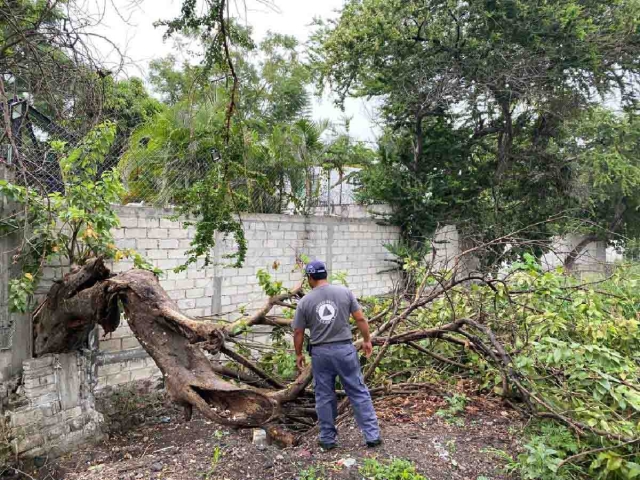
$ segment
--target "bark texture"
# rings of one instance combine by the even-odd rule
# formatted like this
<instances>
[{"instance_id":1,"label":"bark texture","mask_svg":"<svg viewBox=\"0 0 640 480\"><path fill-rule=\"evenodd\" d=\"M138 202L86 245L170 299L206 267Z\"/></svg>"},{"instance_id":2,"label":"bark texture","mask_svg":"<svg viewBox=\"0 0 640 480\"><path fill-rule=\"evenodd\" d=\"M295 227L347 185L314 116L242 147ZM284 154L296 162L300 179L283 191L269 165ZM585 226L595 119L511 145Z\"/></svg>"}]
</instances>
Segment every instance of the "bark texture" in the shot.
<instances>
[{"instance_id":1,"label":"bark texture","mask_svg":"<svg viewBox=\"0 0 640 480\"><path fill-rule=\"evenodd\" d=\"M125 315L133 332L143 347L154 360L164 375L168 392L174 401L185 407L186 418L190 418L194 406L206 417L220 424L242 427L262 426L274 420L280 415L280 404L296 397L310 381L310 372L288 388L276 392L251 387L239 386L223 379L220 375L233 372L213 365L203 351L216 353L223 349L229 326L203 321L195 321L181 314L153 274L142 270L133 270L113 276L100 259L95 259L66 276L52 287L46 299L34 313L34 343L36 356L73 350L82 347L96 324L101 325L107 334L118 328L120 316L119 303L123 306ZM262 309L253 322L265 317L267 312Z\"/></svg>"}]
</instances>

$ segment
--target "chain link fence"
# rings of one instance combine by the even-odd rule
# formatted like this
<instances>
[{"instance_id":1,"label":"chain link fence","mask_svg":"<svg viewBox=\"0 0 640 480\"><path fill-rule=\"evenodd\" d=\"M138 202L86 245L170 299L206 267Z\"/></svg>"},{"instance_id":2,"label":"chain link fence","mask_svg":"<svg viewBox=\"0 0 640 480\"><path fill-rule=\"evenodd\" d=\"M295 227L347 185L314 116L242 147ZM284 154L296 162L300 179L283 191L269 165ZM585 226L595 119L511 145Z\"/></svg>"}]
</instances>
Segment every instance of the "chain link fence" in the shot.
<instances>
[{"instance_id":1,"label":"chain link fence","mask_svg":"<svg viewBox=\"0 0 640 480\"><path fill-rule=\"evenodd\" d=\"M320 207L340 206L356 204L354 179L358 169L328 170L319 166L295 169L276 166L261 165L257 173L261 180L257 181L249 176L236 180L232 187L246 198L245 210L254 213L310 213ZM122 203L163 207L168 207L178 204L184 191L210 175L218 160L215 156L173 156L161 151L149 153L137 149L134 154L127 147L126 143L120 150L112 149L98 169L98 178L105 171L117 169L125 188ZM14 99L8 103L10 111L12 138L4 137L0 144L0 162L12 170L15 181L28 186L43 194L65 191L58 156L49 146L50 140L62 140L71 148L80 142L83 136L57 124L25 100Z\"/></svg>"}]
</instances>

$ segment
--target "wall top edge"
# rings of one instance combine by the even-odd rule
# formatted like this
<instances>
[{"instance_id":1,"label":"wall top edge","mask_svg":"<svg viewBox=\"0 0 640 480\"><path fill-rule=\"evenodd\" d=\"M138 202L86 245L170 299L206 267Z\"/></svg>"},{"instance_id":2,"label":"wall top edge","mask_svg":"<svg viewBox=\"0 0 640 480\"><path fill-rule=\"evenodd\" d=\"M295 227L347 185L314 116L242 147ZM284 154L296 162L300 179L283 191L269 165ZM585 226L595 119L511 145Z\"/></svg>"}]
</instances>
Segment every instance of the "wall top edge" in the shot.
<instances>
[{"instance_id":1,"label":"wall top edge","mask_svg":"<svg viewBox=\"0 0 640 480\"><path fill-rule=\"evenodd\" d=\"M287 222L292 223L324 225L329 224L364 224L379 223L387 227L394 227L391 225L386 225L377 219L372 217L364 218L356 218L344 217L337 215L310 215L306 216L302 215L276 214L242 214L239 216L242 222ZM116 205L115 209L119 216L143 218L152 217L168 218L175 214L175 209L140 205Z\"/></svg>"}]
</instances>

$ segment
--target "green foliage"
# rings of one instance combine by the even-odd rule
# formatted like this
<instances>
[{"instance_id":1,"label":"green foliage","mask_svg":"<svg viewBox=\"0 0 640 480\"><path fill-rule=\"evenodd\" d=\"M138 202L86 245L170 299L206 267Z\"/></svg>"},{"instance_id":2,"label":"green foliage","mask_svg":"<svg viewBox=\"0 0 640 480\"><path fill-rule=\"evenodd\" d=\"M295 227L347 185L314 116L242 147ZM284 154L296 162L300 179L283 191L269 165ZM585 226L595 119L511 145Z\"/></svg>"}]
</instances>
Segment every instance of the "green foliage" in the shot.
<instances>
[{"instance_id":1,"label":"green foliage","mask_svg":"<svg viewBox=\"0 0 640 480\"><path fill-rule=\"evenodd\" d=\"M294 380L297 375L296 356L289 343L284 338L280 338L273 341L272 346L273 350L265 353L260 359L260 365L267 371L285 380L290 381Z\"/></svg>"},{"instance_id":2,"label":"green foliage","mask_svg":"<svg viewBox=\"0 0 640 480\"><path fill-rule=\"evenodd\" d=\"M348 282L347 278L348 276L348 272L346 271L336 271L331 273L330 278L330 282L333 283L339 283L346 287L348 287Z\"/></svg>"},{"instance_id":3,"label":"green foliage","mask_svg":"<svg viewBox=\"0 0 640 480\"><path fill-rule=\"evenodd\" d=\"M216 232L233 238L238 250L229 257L236 266L242 265L247 245L238 216L240 212L279 213L291 209L297 213L308 213L313 206L320 184L316 181L314 168L338 169L342 173L346 166L367 162L372 152L360 142L354 142L347 131L334 130L327 136L328 122L313 122L308 117L311 106L308 90L311 79L309 69L301 59L298 42L291 36L269 34L257 49L251 40L249 31L219 15L220 2L210 3L208 15L199 15L186 1L181 17L161 24L168 27L167 35L182 34L199 37L206 53L203 64L177 66L173 57L155 61L151 66L151 82L169 105L140 126L130 138L129 147L119 164L128 190L126 201L142 201L162 204L168 201L177 206L178 213L193 219L184 225L195 225L196 231L185 267L203 257L205 265L210 263L209 253L216 242ZM219 28L222 22L227 30L228 56L215 49L223 47L224 35L212 35L210 28ZM217 81L230 74L231 64L239 80L239 84ZM259 53L257 62L247 62L246 57Z\"/></svg>"},{"instance_id":4,"label":"green foliage","mask_svg":"<svg viewBox=\"0 0 640 480\"><path fill-rule=\"evenodd\" d=\"M360 469L360 473L368 480L428 480L428 478L416 472L415 466L409 461L401 459L395 459L388 464L382 463L375 459L366 459L364 466Z\"/></svg>"},{"instance_id":5,"label":"green foliage","mask_svg":"<svg viewBox=\"0 0 640 480\"><path fill-rule=\"evenodd\" d=\"M548 422L544 422L533 427L528 437L528 441L524 446L524 453L520 454L517 462L511 462L509 469L517 472L526 480L547 480L572 478L572 473L577 473L575 468L565 468L557 471L562 459L574 454L579 450L579 445L571 432L565 427Z\"/></svg>"},{"instance_id":6,"label":"green foliage","mask_svg":"<svg viewBox=\"0 0 640 480\"><path fill-rule=\"evenodd\" d=\"M297 475L297 480L324 480L324 469L318 469L314 467L310 467L303 470Z\"/></svg>"},{"instance_id":7,"label":"green foliage","mask_svg":"<svg viewBox=\"0 0 640 480\"><path fill-rule=\"evenodd\" d=\"M455 417L459 414L464 412L468 399L464 394L455 393L451 396L446 398L449 405L448 408L439 410L435 414L446 419L454 423L456 421Z\"/></svg>"},{"instance_id":8,"label":"green foliage","mask_svg":"<svg viewBox=\"0 0 640 480\"><path fill-rule=\"evenodd\" d=\"M348 0L338 19L318 23L311 50L319 85L330 85L343 101L347 96L378 97L382 106L384 129L376 162L362 172L360 197L363 202L386 203L393 207L392 220L411 241L427 243L439 225L455 224L462 234L478 240L493 239L564 212L591 225L601 239L612 240L606 229L620 233L639 225L635 203L639 191L633 150L637 148L633 122L611 113L588 113L604 96L616 97L622 110L627 108L631 119L637 111L637 20L640 15L640 4L631 0L581 2L574 0L489 2ZM575 222L552 225L541 223L527 233L530 240L544 240L564 229L576 230ZM495 247L488 261L505 252L505 246ZM622 54L616 45L630 45L634 45ZM624 219L612 221L623 212Z\"/></svg>"},{"instance_id":9,"label":"green foliage","mask_svg":"<svg viewBox=\"0 0 640 480\"><path fill-rule=\"evenodd\" d=\"M584 284L557 271L543 271L533 255L527 255L504 270L500 282L470 285L453 289L414 316L410 329L435 328L458 318L482 318L482 323L491 330L505 347L512 360L512 367L521 385L548 405L534 404L542 411L552 408L574 422L594 428L599 434L588 433L578 438L575 432L560 424L547 421L537 424L530 430L524 451L511 466L525 478L576 478L582 476L605 479L635 478L640 452L636 443L619 447L615 435L628 439L637 437L640 418L640 372L637 360L640 298L637 291L640 277L636 266L620 266L611 277L592 285ZM449 364L421 354L406 346L393 346L374 374L374 383L407 382L433 381L443 385L455 383L456 376L475 377L480 389L520 400L512 385L505 392L500 370L483 356L460 345L431 339L424 347L444 358L454 361L459 365ZM464 396L453 395L448 399L449 406L438 414L451 419L464 409ZM559 465L569 456L600 447L610 447L606 451L583 455L577 461ZM432 275L418 264L413 269L418 286ZM488 341L484 333L479 332L481 341ZM472 366L475 370L466 370L462 365Z\"/></svg>"},{"instance_id":10,"label":"green foliage","mask_svg":"<svg viewBox=\"0 0 640 480\"><path fill-rule=\"evenodd\" d=\"M221 459L224 455L223 451L220 447L216 445L213 449L212 456L211 455L209 470L202 475L205 480L212 480L216 477L213 476Z\"/></svg>"},{"instance_id":11,"label":"green foliage","mask_svg":"<svg viewBox=\"0 0 640 480\"><path fill-rule=\"evenodd\" d=\"M57 192L42 196L32 189L5 181L0 181L0 195L18 205L14 213L4 216L0 222L0 234L20 233L23 238L22 246L13 260L21 269L20 277L12 280L10 284L10 306L13 311L24 312L28 309L30 299L38 284L43 266L54 258L65 261L69 264L81 265L91 258L99 256L119 260L126 257L132 257L137 268L152 268L138 253L131 250L120 250L115 245L111 231L119 225L119 220L113 206L119 199L123 191L117 172L109 171L97 174L115 138L115 125L107 122L93 129L78 146L65 153L65 144L61 142L52 142L51 148L58 153L64 187L64 194Z\"/></svg>"},{"instance_id":12,"label":"green foliage","mask_svg":"<svg viewBox=\"0 0 640 480\"><path fill-rule=\"evenodd\" d=\"M259 269L257 273L258 282L262 289L268 297L273 297L282 293L286 290L283 286L283 281L274 281L268 271L264 269Z\"/></svg>"}]
</instances>

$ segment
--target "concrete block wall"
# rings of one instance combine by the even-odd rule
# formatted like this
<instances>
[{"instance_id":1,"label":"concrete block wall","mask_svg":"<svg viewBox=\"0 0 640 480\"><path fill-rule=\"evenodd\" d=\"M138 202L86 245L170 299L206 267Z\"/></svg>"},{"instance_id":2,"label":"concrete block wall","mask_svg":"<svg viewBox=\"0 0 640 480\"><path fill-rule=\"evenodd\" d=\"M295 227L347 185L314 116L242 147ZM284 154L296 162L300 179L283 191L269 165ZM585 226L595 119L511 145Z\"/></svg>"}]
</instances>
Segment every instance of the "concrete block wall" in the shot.
<instances>
[{"instance_id":1,"label":"concrete block wall","mask_svg":"<svg viewBox=\"0 0 640 480\"><path fill-rule=\"evenodd\" d=\"M385 293L391 290L393 279L390 274L378 275L380 271L390 267L385 260L389 255L383 244L398 241L399 231L394 227L379 225L371 218L319 217L306 217L283 215L243 215L242 220L248 245L246 260L241 268L230 268L225 255L234 251L236 247L231 239L220 238L213 255L214 264L205 268L200 264L180 273L171 270L183 262L194 235L193 226L185 230L181 222L167 219L174 213L170 210L141 207L119 207L121 226L114 234L119 248L131 248L146 256L155 266L167 271L160 280L162 285L184 314L192 317L217 316L232 320L261 306L266 299L256 277L258 270L267 268L276 280L281 280L286 287L294 287L302 278L298 262L303 255L324 260L332 272L346 271L349 285L359 297ZM111 356L110 364L97 366L97 390L124 384L132 381L157 378L162 375L151 359L135 354L142 349L124 319L119 328L105 337L100 331L99 350ZM59 278L67 268L59 265L48 267L46 278ZM133 268L132 262L123 261L113 266L115 272ZM124 357L136 357L120 362L114 362L119 351ZM256 332L257 338L264 340L267 336L265 332Z\"/></svg>"},{"instance_id":2,"label":"concrete block wall","mask_svg":"<svg viewBox=\"0 0 640 480\"><path fill-rule=\"evenodd\" d=\"M121 323L117 330L105 336L101 328L98 330L100 338L99 349L102 354L113 354L115 361L119 355L123 356L138 351L140 355L133 355L137 357L111 363L96 365L97 377L96 392L100 391L108 387L114 387L141 380L158 379L163 375L151 357L142 352L142 347L128 326L126 320L122 319Z\"/></svg>"},{"instance_id":3,"label":"concrete block wall","mask_svg":"<svg viewBox=\"0 0 640 480\"><path fill-rule=\"evenodd\" d=\"M585 275L605 273L607 266L607 250L605 242L592 242L587 245L576 259L574 273ZM585 238L581 235L571 234L564 237L554 239L549 253L545 254L542 258L542 264L545 268L552 269L563 265L565 260L576 246Z\"/></svg>"},{"instance_id":4,"label":"concrete block wall","mask_svg":"<svg viewBox=\"0 0 640 480\"><path fill-rule=\"evenodd\" d=\"M59 455L88 440L96 440L100 438L100 427L103 421L102 415L95 410L92 389L92 367L90 358L77 353L51 355L24 361L21 386L7 398L3 405L4 413L2 417L6 440L13 455L35 456L53 453Z\"/></svg>"}]
</instances>

